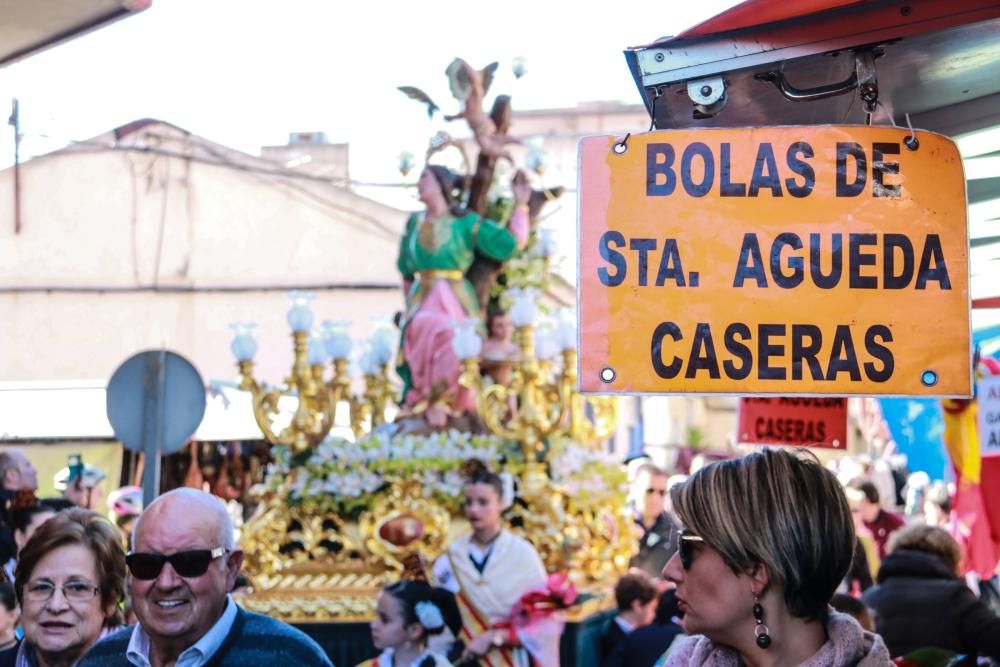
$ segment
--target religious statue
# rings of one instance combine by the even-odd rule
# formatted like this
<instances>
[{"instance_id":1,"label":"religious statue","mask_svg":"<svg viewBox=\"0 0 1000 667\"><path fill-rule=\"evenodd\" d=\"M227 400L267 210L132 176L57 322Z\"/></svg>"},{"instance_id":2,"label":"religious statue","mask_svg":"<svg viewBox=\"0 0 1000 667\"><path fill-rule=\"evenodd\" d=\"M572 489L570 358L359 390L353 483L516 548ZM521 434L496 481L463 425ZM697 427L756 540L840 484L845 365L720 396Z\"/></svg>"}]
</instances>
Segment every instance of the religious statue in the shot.
<instances>
[{"instance_id":1,"label":"religious statue","mask_svg":"<svg viewBox=\"0 0 1000 667\"><path fill-rule=\"evenodd\" d=\"M521 359L521 350L512 340L514 328L510 315L498 307L491 306L487 311L486 326L487 339L483 343L481 353L480 368L484 375L489 376L496 384L509 385L514 364Z\"/></svg>"},{"instance_id":2,"label":"religious statue","mask_svg":"<svg viewBox=\"0 0 1000 667\"><path fill-rule=\"evenodd\" d=\"M458 384L459 360L452 347L454 335L453 322L480 315L480 305L474 288L465 275L478 253L498 262L508 259L527 243L529 232L528 204L532 191L525 179L516 177L513 183L514 211L507 226L460 207L464 183L462 178L442 165L427 165L418 181L418 195L427 210L410 216L401 240L397 266L402 275L406 294L406 307L401 323L401 358L397 369L404 382L404 415L422 415L432 428L447 426L449 417L475 411L475 394Z\"/></svg>"},{"instance_id":3,"label":"religious statue","mask_svg":"<svg viewBox=\"0 0 1000 667\"><path fill-rule=\"evenodd\" d=\"M461 119L466 120L480 149L482 155L495 159L502 157L510 161L512 156L503 148L507 144L517 144L518 140L498 131L497 125L488 113L483 110L484 97L497 65L495 62L480 72L471 67L467 62L460 58L455 58L446 71L452 92L456 99L464 102L464 109L461 113L444 117L449 121Z\"/></svg>"}]
</instances>

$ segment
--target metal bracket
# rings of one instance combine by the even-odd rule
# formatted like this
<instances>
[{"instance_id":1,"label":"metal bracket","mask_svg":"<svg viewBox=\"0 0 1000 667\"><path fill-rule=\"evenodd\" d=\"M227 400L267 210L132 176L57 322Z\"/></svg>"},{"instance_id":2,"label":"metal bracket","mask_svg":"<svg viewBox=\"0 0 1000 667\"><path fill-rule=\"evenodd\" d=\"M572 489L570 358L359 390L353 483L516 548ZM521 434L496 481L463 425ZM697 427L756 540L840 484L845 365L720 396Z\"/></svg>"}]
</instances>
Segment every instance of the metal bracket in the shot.
<instances>
[{"instance_id":1,"label":"metal bracket","mask_svg":"<svg viewBox=\"0 0 1000 667\"><path fill-rule=\"evenodd\" d=\"M878 89L875 59L883 55L882 49L868 49L855 51L855 70L845 81L801 90L791 85L780 70L773 70L755 75L755 79L772 83L787 100L794 101L810 101L845 94L857 89L867 113L873 114L878 103Z\"/></svg>"},{"instance_id":2,"label":"metal bracket","mask_svg":"<svg viewBox=\"0 0 1000 667\"><path fill-rule=\"evenodd\" d=\"M689 97L694 104L694 117L700 119L707 118L713 116L723 109L728 101L728 96L725 82L722 75L687 81L687 92Z\"/></svg>"}]
</instances>

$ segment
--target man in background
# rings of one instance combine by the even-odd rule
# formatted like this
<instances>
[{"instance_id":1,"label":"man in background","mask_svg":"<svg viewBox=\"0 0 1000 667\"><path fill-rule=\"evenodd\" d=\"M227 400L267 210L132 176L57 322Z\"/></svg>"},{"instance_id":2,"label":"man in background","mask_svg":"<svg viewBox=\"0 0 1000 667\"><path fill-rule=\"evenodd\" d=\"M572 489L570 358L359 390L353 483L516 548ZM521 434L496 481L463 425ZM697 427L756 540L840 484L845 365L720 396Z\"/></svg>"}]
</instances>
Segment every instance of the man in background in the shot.
<instances>
[{"instance_id":1,"label":"man in background","mask_svg":"<svg viewBox=\"0 0 1000 667\"><path fill-rule=\"evenodd\" d=\"M864 527L871 533L876 545L879 559L885 559L888 541L891 535L905 525L905 520L899 515L883 509L880 504L880 495L878 489L870 480L858 478L848 483L848 488L860 492L860 514Z\"/></svg>"},{"instance_id":2,"label":"man in background","mask_svg":"<svg viewBox=\"0 0 1000 667\"><path fill-rule=\"evenodd\" d=\"M641 570L654 579L660 578L663 568L676 550L675 524L667 509L668 477L664 471L652 464L645 464L638 469L632 488L632 497L636 512L635 517L636 533L639 537L639 552L629 561L629 567Z\"/></svg>"}]
</instances>

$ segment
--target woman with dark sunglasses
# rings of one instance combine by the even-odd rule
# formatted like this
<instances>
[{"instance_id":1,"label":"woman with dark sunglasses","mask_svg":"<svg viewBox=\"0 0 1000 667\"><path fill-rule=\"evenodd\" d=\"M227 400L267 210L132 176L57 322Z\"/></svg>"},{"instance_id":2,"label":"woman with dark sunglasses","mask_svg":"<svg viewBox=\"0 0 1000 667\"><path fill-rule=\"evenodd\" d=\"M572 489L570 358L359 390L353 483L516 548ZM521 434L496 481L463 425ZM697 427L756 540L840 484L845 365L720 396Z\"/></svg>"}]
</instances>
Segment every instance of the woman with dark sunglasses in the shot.
<instances>
[{"instance_id":1,"label":"woman with dark sunglasses","mask_svg":"<svg viewBox=\"0 0 1000 667\"><path fill-rule=\"evenodd\" d=\"M80 508L71 508L59 512L40 525L21 550L15 573L15 589L20 605L24 639L7 664L19 667L68 667L74 664L103 636L122 624L118 606L125 593L125 556L116 527L99 514Z\"/></svg>"},{"instance_id":2,"label":"woman with dark sunglasses","mask_svg":"<svg viewBox=\"0 0 1000 667\"><path fill-rule=\"evenodd\" d=\"M828 603L849 568L856 536L844 491L834 476L807 450L765 449L747 456L706 466L684 483L670 490L673 508L683 528L677 535L677 552L664 568L664 577L674 582L684 630L692 636L679 643L664 661L666 666L733 667L879 667L892 665L887 648L878 636L863 630L852 617L832 611Z\"/></svg>"}]
</instances>

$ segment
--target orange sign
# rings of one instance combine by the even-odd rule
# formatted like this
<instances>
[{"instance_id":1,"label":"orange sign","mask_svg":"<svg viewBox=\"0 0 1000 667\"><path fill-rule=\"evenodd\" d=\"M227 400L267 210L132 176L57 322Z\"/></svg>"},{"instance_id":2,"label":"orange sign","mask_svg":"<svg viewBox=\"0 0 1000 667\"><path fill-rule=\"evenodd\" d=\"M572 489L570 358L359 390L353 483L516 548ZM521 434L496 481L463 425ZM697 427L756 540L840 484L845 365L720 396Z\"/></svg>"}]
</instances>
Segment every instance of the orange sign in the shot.
<instances>
[{"instance_id":1,"label":"orange sign","mask_svg":"<svg viewBox=\"0 0 1000 667\"><path fill-rule=\"evenodd\" d=\"M921 131L912 150L909 129L817 126L799 127L666 131L630 136L623 150L615 137L589 137L580 144L579 232L580 385L583 392L969 396L971 389L967 226L964 176L958 151L951 139Z\"/></svg>"},{"instance_id":2,"label":"orange sign","mask_svg":"<svg viewBox=\"0 0 1000 667\"><path fill-rule=\"evenodd\" d=\"M847 399L832 397L779 397L772 398L754 397L740 399L738 423L738 442L747 444L803 446L837 449L847 449Z\"/></svg>"}]
</instances>

